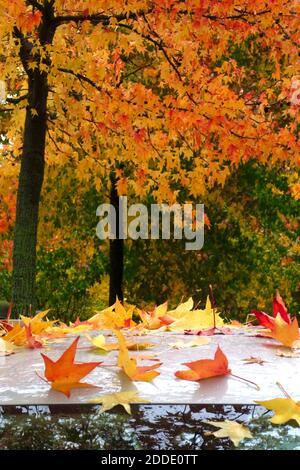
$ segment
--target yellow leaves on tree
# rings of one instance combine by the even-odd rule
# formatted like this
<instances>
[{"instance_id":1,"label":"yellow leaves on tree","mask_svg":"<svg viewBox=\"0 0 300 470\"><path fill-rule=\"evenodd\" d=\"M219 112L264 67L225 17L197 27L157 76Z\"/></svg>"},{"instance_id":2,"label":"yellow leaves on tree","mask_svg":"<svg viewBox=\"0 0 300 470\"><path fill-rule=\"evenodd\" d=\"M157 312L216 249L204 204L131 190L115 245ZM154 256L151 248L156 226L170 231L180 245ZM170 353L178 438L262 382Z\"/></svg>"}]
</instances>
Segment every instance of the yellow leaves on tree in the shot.
<instances>
[{"instance_id":1,"label":"yellow leaves on tree","mask_svg":"<svg viewBox=\"0 0 300 470\"><path fill-rule=\"evenodd\" d=\"M140 2L132 0L125 5L123 1L107 2L89 2L80 8L77 1L68 1L69 20L57 21L54 44L42 45L36 32L44 14L43 10L31 8L24 0L0 1L0 11L4 19L0 34L9 46L3 48L10 83L20 83L20 60L13 50L12 34L16 25L32 44L34 53L28 58L29 63L35 60L38 68L47 74L50 87L49 111L56 114L56 126L49 120L49 132L52 138L47 143L47 153L52 161L62 165L67 154L78 164L78 177L84 179L93 174L98 178L114 165L116 156L122 147L122 160L133 165L135 169L119 184L122 192L131 187L140 194L154 188L158 196L164 198L173 197L172 184L178 177L187 189L197 195L202 191L202 181L213 185L217 180L222 184L232 168L245 158L254 155L263 161L284 159L286 151L291 162L297 160L297 143L293 137L293 123L299 118L291 114L291 124L285 124L284 134L274 131L275 113L271 119L265 119L265 108L276 99L290 101L292 106L297 105L298 57L293 41L297 34L297 6L279 0L271 3L267 9L262 9L260 1L239 3L240 13L236 11L234 2L204 2L203 8L199 8L199 2L189 2L188 8L184 3L169 2L163 11L159 0ZM243 44L248 37L256 37L256 43L274 66L274 70L263 75L252 72L250 83L246 74L250 71L228 55L228 44ZM164 186L156 188L157 168L167 168ZM194 167L186 171L180 162L181 154L193 159ZM80 151L86 158L77 158L73 142L81 138L85 142ZM54 2L53 15L59 17L65 13L61 2ZM142 183L139 176L141 163L149 175ZM47 69L43 55L46 50L51 58L51 69ZM278 93L268 96L276 82ZM205 57L199 53L199 43L206 52ZM72 26L80 21L80 33ZM224 154L229 160L229 165L224 168ZM128 58L134 58L134 68ZM58 137L61 145L55 148ZM12 68L8 59L15 61ZM89 16L98 14L98 20ZM287 15L280 16L284 8ZM154 47L159 37L159 47ZM257 98L252 92L257 88ZM229 20L232 13L234 21Z\"/></svg>"}]
</instances>

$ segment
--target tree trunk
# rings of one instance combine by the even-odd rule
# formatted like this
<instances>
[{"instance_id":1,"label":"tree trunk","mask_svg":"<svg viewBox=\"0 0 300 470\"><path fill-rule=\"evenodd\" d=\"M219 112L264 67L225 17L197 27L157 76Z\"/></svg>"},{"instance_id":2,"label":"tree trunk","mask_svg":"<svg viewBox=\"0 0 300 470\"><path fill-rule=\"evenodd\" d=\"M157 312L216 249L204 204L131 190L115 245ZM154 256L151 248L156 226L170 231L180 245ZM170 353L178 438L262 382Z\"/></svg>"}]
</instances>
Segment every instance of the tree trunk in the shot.
<instances>
[{"instance_id":1,"label":"tree trunk","mask_svg":"<svg viewBox=\"0 0 300 470\"><path fill-rule=\"evenodd\" d=\"M52 65L47 51L43 59L33 48L33 43L15 26L13 35L20 44L20 58L28 77L28 104L26 112L18 190L13 255L12 296L13 307L12 312L13 317L35 311L36 304L35 293L36 261L36 251L39 209L40 197L44 178L45 160L45 148L47 124L48 73L37 68L33 69L28 66L33 62L42 63L48 67ZM38 31L39 40L42 47L52 43L55 34L54 15L54 0L45 0L41 6L42 18Z\"/></svg>"},{"instance_id":2,"label":"tree trunk","mask_svg":"<svg viewBox=\"0 0 300 470\"><path fill-rule=\"evenodd\" d=\"M124 255L124 240L119 238L119 198L118 193L116 187L116 179L112 175L111 181L110 204L114 206L116 213L116 240L110 240L110 277L109 300L109 305L113 305L118 297L119 301L123 301L123 291L122 287L123 281Z\"/></svg>"},{"instance_id":3,"label":"tree trunk","mask_svg":"<svg viewBox=\"0 0 300 470\"><path fill-rule=\"evenodd\" d=\"M46 128L47 118L46 114L48 89L46 77L37 72L28 80L29 90L29 105L26 112L26 116L23 143L17 200L16 221L15 225L13 259L13 315L26 314L35 308L36 251L39 207L40 197L44 176ZM35 109L38 115L33 115Z\"/></svg>"}]
</instances>

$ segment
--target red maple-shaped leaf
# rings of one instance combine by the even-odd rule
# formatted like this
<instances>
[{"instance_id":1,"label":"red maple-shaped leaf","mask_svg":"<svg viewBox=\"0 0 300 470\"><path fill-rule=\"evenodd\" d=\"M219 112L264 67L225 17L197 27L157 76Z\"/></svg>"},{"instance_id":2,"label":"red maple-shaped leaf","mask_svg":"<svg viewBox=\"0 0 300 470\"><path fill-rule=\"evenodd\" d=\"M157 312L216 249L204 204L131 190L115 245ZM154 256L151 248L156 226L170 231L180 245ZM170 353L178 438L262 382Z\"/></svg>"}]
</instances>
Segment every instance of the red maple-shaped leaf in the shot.
<instances>
[{"instance_id":1,"label":"red maple-shaped leaf","mask_svg":"<svg viewBox=\"0 0 300 470\"><path fill-rule=\"evenodd\" d=\"M71 389L76 388L87 388L94 387L94 385L86 383L81 383L80 380L93 370L93 369L101 364L101 362L95 362L75 364L74 362L79 336L74 341L58 360L54 361L48 357L41 353L42 356L45 363L45 377L51 384L51 388L62 393L69 397Z\"/></svg>"},{"instance_id":2,"label":"red maple-shaped leaf","mask_svg":"<svg viewBox=\"0 0 300 470\"><path fill-rule=\"evenodd\" d=\"M226 356L223 352L219 346L218 347L215 353L214 359L203 359L196 361L182 364L186 366L191 370L178 371L175 373L176 377L186 380L194 381L198 381L204 379L217 376L227 375L231 373L231 371L228 367L228 361Z\"/></svg>"},{"instance_id":3,"label":"red maple-shaped leaf","mask_svg":"<svg viewBox=\"0 0 300 470\"><path fill-rule=\"evenodd\" d=\"M27 346L32 349L38 348L42 348L43 346L43 345L40 341L36 340L35 336L32 333L31 327L30 324L29 325L25 325L26 336L27 342Z\"/></svg>"},{"instance_id":4,"label":"red maple-shaped leaf","mask_svg":"<svg viewBox=\"0 0 300 470\"><path fill-rule=\"evenodd\" d=\"M263 326L273 331L275 327L275 318L279 315L285 323L289 324L291 323L291 319L286 307L277 289L276 294L273 303L273 317L262 311L252 310L251 313L255 315L261 326Z\"/></svg>"},{"instance_id":5,"label":"red maple-shaped leaf","mask_svg":"<svg viewBox=\"0 0 300 470\"><path fill-rule=\"evenodd\" d=\"M274 329L274 318L270 316L266 313L262 311L254 310L252 310L251 313L255 315L260 325L266 328L271 330Z\"/></svg>"},{"instance_id":6,"label":"red maple-shaped leaf","mask_svg":"<svg viewBox=\"0 0 300 470\"><path fill-rule=\"evenodd\" d=\"M279 314L284 321L289 324L291 323L291 319L286 307L281 296L280 295L278 290L276 290L276 294L274 299L273 302L273 314L275 318L278 314Z\"/></svg>"}]
</instances>

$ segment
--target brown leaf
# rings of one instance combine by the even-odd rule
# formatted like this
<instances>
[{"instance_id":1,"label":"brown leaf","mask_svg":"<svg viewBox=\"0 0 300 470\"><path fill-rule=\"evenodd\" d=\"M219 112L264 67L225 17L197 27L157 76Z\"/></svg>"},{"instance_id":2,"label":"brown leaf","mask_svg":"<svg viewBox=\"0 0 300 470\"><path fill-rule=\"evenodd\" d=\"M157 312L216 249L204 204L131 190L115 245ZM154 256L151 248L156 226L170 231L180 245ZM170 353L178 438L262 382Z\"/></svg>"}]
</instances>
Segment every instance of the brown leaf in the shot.
<instances>
[{"instance_id":1,"label":"brown leaf","mask_svg":"<svg viewBox=\"0 0 300 470\"><path fill-rule=\"evenodd\" d=\"M251 357L243 359L244 362L248 364L257 364L262 365L266 362L269 362L267 361L266 361L259 357L249 356Z\"/></svg>"}]
</instances>

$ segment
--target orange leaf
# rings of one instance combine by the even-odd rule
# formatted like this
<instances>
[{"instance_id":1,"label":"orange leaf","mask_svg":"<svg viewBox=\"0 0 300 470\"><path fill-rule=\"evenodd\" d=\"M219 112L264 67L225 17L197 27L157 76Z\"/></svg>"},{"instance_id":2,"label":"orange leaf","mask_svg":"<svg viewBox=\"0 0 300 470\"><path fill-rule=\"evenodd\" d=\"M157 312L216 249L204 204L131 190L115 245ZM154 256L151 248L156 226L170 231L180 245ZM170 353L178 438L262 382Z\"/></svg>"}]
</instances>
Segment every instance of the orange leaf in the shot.
<instances>
[{"instance_id":1,"label":"orange leaf","mask_svg":"<svg viewBox=\"0 0 300 470\"><path fill-rule=\"evenodd\" d=\"M231 373L231 371L228 367L228 361L226 356L218 345L218 347L215 353L214 359L207 359L195 361L194 362L184 363L191 370L182 371L178 371L175 373L176 377L186 380L197 381L208 378L218 376L227 375Z\"/></svg>"},{"instance_id":2,"label":"orange leaf","mask_svg":"<svg viewBox=\"0 0 300 470\"><path fill-rule=\"evenodd\" d=\"M85 388L94 387L94 385L86 383L82 383L79 381L95 368L101 364L101 362L95 362L76 364L74 362L79 336L74 341L58 360L54 361L48 357L41 353L42 356L45 363L45 376L48 381L52 382L51 388L62 393L69 397L71 389L76 388Z\"/></svg>"}]
</instances>

